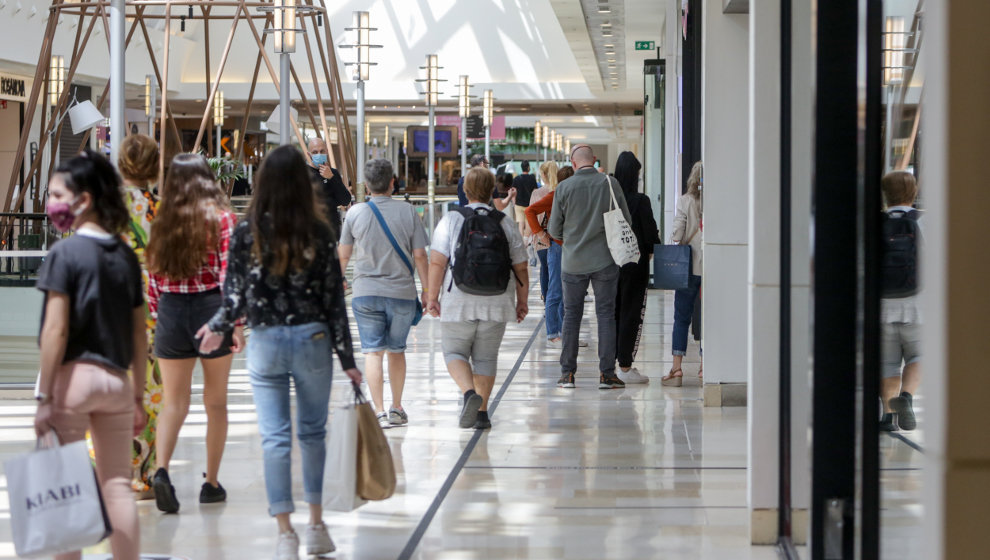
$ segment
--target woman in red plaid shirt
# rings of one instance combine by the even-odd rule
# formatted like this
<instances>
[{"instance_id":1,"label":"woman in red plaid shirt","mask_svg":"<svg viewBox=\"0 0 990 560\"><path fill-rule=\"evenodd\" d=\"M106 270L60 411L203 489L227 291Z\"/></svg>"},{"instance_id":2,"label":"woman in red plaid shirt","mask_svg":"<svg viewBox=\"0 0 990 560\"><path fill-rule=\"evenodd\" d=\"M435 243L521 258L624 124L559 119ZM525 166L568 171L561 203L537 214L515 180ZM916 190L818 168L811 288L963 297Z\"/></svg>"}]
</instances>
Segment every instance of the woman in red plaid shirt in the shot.
<instances>
[{"instance_id":1,"label":"woman in red plaid shirt","mask_svg":"<svg viewBox=\"0 0 990 560\"><path fill-rule=\"evenodd\" d=\"M204 157L193 154L181 154L173 159L163 188L157 217L153 225L146 256L151 277L149 292L149 308L158 317L154 353L159 360L164 386L163 408L158 419L158 435L157 470L152 479L158 509L167 513L177 513L179 504L168 474L169 463L190 405L192 375L197 358L201 361L204 374L203 398L207 416L207 468L199 499L200 503L223 502L227 494L218 481L218 473L227 435L227 384L232 361L232 352L240 352L244 344L242 329L238 327L217 350L208 354L199 353L195 332L220 308L222 301L221 290L226 272L229 241L237 220Z\"/></svg>"}]
</instances>

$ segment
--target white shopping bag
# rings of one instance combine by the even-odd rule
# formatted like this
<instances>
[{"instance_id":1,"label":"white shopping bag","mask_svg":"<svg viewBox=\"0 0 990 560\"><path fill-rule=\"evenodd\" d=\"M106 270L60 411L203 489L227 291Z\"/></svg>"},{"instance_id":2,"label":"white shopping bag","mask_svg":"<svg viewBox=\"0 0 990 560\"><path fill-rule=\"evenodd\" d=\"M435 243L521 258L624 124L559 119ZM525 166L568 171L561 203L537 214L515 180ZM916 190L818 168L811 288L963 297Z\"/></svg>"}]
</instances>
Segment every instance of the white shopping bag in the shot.
<instances>
[{"instance_id":1,"label":"white shopping bag","mask_svg":"<svg viewBox=\"0 0 990 560\"><path fill-rule=\"evenodd\" d=\"M326 455L323 490L323 505L325 509L341 512L351 512L367 502L357 495L357 458L358 436L358 414L355 404L335 409L330 426L326 448Z\"/></svg>"},{"instance_id":2,"label":"white shopping bag","mask_svg":"<svg viewBox=\"0 0 990 560\"><path fill-rule=\"evenodd\" d=\"M97 544L112 533L95 472L91 464L86 442L80 441L65 445L58 445L55 436L53 446L18 456L5 462L15 552L21 557L50 556L57 553L79 550Z\"/></svg>"},{"instance_id":3,"label":"white shopping bag","mask_svg":"<svg viewBox=\"0 0 990 560\"><path fill-rule=\"evenodd\" d=\"M641 255L636 236L619 207L613 190L610 177L606 176L610 198L610 210L603 215L607 243L614 262L620 267L630 263L638 262Z\"/></svg>"}]
</instances>

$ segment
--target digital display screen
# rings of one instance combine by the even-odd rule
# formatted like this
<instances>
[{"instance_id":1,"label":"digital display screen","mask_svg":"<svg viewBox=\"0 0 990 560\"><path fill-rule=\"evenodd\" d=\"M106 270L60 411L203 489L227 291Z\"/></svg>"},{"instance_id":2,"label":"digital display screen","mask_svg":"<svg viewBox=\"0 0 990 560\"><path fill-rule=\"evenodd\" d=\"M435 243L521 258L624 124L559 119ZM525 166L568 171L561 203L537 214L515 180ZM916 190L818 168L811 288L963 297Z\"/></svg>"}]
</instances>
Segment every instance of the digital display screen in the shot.
<instances>
[{"instance_id":1,"label":"digital display screen","mask_svg":"<svg viewBox=\"0 0 990 560\"><path fill-rule=\"evenodd\" d=\"M453 132L450 130L434 130L435 148L436 154L448 154L453 152ZM414 129L413 134L412 151L425 153L429 151L429 133L428 129Z\"/></svg>"}]
</instances>

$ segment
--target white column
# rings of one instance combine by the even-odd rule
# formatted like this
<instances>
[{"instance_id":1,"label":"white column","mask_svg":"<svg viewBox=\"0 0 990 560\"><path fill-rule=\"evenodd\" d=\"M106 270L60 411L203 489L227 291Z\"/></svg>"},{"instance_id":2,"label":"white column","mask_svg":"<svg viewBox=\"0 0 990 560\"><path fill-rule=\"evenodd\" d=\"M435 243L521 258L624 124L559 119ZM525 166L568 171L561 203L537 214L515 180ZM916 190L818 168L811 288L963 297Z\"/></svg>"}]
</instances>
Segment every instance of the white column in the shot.
<instances>
[{"instance_id":1,"label":"white column","mask_svg":"<svg viewBox=\"0 0 990 560\"><path fill-rule=\"evenodd\" d=\"M665 30L663 48L663 55L666 61L667 73L665 88L665 144L666 148L664 171L664 212L663 221L665 228L663 242L669 242L672 230L677 200L683 187L681 179L681 120L680 78L683 74L682 69L680 13L680 4L676 2L666 2Z\"/></svg>"},{"instance_id":2,"label":"white column","mask_svg":"<svg viewBox=\"0 0 990 560\"><path fill-rule=\"evenodd\" d=\"M127 124L125 116L125 29L125 0L112 0L110 7L110 80L111 138L111 161L115 166L118 159L119 147L126 135ZM66 84L67 88L71 84Z\"/></svg>"},{"instance_id":3,"label":"white column","mask_svg":"<svg viewBox=\"0 0 990 560\"><path fill-rule=\"evenodd\" d=\"M367 151L365 144L365 84L363 80L358 80L357 85L357 97L356 106L357 128L356 175L357 175L356 186L356 203L364 202L365 196L365 185L364 168Z\"/></svg>"},{"instance_id":4,"label":"white column","mask_svg":"<svg viewBox=\"0 0 990 560\"><path fill-rule=\"evenodd\" d=\"M748 504L751 514L751 536L753 544L774 544L778 536L779 434L780 239L781 65L780 6L776 1L750 4L749 109L749 216L747 341L748 353L748 459L747 470ZM810 406L808 387L809 342L809 288L810 144L811 92L806 74L811 58L810 48L800 42L810 36L800 25L810 26L810 17L805 17L795 27L792 55L795 62L792 81L792 186L791 347L792 419L791 428L792 534L796 544L805 543L807 536L810 479L808 469L807 412Z\"/></svg>"},{"instance_id":5,"label":"white column","mask_svg":"<svg viewBox=\"0 0 990 560\"><path fill-rule=\"evenodd\" d=\"M748 227L746 178L748 171L748 34L749 14L722 14L723 0L705 0L703 18L703 120L702 151L705 164L704 186L703 326L703 345L705 352L705 405L741 404L745 397L744 383L747 379L747 347L745 334L747 327L747 287Z\"/></svg>"}]
</instances>

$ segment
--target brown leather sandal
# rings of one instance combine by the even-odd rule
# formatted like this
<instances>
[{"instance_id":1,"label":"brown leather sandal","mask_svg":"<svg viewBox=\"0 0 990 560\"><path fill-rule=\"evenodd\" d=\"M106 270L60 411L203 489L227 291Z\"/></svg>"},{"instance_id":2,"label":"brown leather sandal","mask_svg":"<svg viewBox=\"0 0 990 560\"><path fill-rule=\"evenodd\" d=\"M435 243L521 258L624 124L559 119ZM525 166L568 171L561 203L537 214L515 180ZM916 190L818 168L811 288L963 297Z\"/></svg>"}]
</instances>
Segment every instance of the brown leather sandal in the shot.
<instances>
[{"instance_id":1,"label":"brown leather sandal","mask_svg":"<svg viewBox=\"0 0 990 560\"><path fill-rule=\"evenodd\" d=\"M661 385L669 387L681 387L683 380L683 371L679 368L675 370L671 370L665 377L661 378Z\"/></svg>"}]
</instances>

